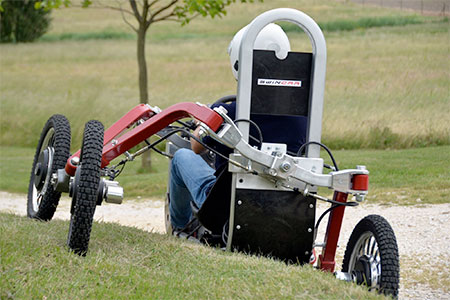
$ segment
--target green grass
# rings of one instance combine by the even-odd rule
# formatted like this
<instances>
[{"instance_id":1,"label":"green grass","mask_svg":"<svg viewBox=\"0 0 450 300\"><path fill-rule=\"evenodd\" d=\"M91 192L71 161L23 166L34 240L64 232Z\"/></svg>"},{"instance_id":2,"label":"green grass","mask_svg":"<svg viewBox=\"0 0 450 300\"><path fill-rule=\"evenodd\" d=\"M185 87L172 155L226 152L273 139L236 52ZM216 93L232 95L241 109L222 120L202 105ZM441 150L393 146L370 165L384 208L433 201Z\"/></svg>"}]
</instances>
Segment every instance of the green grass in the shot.
<instances>
[{"instance_id":1,"label":"green grass","mask_svg":"<svg viewBox=\"0 0 450 300\"><path fill-rule=\"evenodd\" d=\"M322 141L331 147L339 149L380 148L403 148L450 144L450 99L448 90L450 74L448 55L448 22L439 17L419 17L409 12L330 1L275 1L231 6L226 17L219 19L197 19L184 28L171 22L157 24L150 28L147 46L147 58L149 69L150 104L163 108L182 101L196 101L210 103L224 95L236 93L236 84L231 75L226 49L234 33L261 12L276 7L293 7L304 11L320 23L338 29L337 23L369 27L350 31L325 31L328 54ZM85 122L91 119L98 119L108 126L138 103L136 48L134 34L124 23L119 14L111 10L88 9L64 9L54 11L52 29L44 39L57 41L14 45L0 45L0 145L33 147L43 125L50 115L61 112L71 121L74 148L79 147ZM292 48L299 51L308 51L312 48L304 33L289 32ZM410 20L420 20L424 23L399 26L370 27L377 24L392 25L396 22L414 23Z\"/></svg>"},{"instance_id":2,"label":"green grass","mask_svg":"<svg viewBox=\"0 0 450 300\"><path fill-rule=\"evenodd\" d=\"M417 204L444 203L449 203L450 181L450 171L447 164L450 160L450 146L444 146L442 147L433 147L413 149L397 150L349 150L333 151L340 169L354 168L358 164L366 165L370 173L369 178L369 194L367 198L367 203L398 204L402 205Z\"/></svg>"},{"instance_id":3,"label":"green grass","mask_svg":"<svg viewBox=\"0 0 450 300\"><path fill-rule=\"evenodd\" d=\"M362 18L354 20L345 19L328 22L319 22L318 24L324 32L347 31L361 29L367 29L377 27L386 27L403 26L413 24L422 24L434 20L437 22L447 23L449 19L445 18L436 20L431 18L426 18L416 15L408 16L389 16ZM116 31L108 28L104 30L96 32L89 32L83 33L77 32L49 33L40 38L39 41L46 42L66 41L107 40L135 40L137 35L131 32ZM202 39L214 37L228 37L229 33L218 34L213 32L209 33L205 32L188 32L182 30L168 34L167 32L157 33L150 36L151 40L159 42L174 39ZM285 32L302 32L298 26L291 23L282 23L282 27Z\"/></svg>"},{"instance_id":4,"label":"green grass","mask_svg":"<svg viewBox=\"0 0 450 300\"><path fill-rule=\"evenodd\" d=\"M450 173L447 162L450 161L450 146L397 150L344 150L332 151L340 169L355 168L357 164L365 164L370 172L370 188L367 203L398 204L403 205L416 204L449 203L448 195L450 191ZM168 160L158 154L153 154L153 172L143 174L140 170L140 161L132 162L127 164L122 174L117 179L124 188L126 198L130 199L143 198L163 198L166 193L168 173L167 175ZM6 147L0 147L0 190L19 193L26 193L34 151L30 148ZM326 153L321 154L326 158ZM323 190L325 194L330 192Z\"/></svg>"},{"instance_id":5,"label":"green grass","mask_svg":"<svg viewBox=\"0 0 450 300\"><path fill-rule=\"evenodd\" d=\"M106 31L83 33L70 33L53 34L49 34L45 35L39 39L39 41L50 42L61 41L65 41L69 40L74 41L99 40L106 40L129 39L133 39L137 38L131 33L123 32L110 31L104 30Z\"/></svg>"},{"instance_id":6,"label":"green grass","mask_svg":"<svg viewBox=\"0 0 450 300\"><path fill-rule=\"evenodd\" d=\"M350 19L338 20L327 22L319 22L318 24L321 29L326 32L343 31L348 31L360 29L367 29L377 27L386 27L403 26L413 24L421 24L425 22L425 19L422 17L414 15L410 16L392 16L374 17L370 17L355 19ZM290 23L282 25L282 28L287 32L301 32L301 29L297 25ZM446 22L443 19L442 22Z\"/></svg>"},{"instance_id":7,"label":"green grass","mask_svg":"<svg viewBox=\"0 0 450 300\"><path fill-rule=\"evenodd\" d=\"M271 259L227 252L189 243L164 235L148 233L140 230L107 223L94 223L88 256L83 258L68 252L65 246L69 222L55 220L48 223L38 222L26 218L0 213L0 285L0 298L5 299L201 299L383 299L383 297L367 292L361 287L336 280L333 275L314 270L310 267L290 266Z\"/></svg>"}]
</instances>

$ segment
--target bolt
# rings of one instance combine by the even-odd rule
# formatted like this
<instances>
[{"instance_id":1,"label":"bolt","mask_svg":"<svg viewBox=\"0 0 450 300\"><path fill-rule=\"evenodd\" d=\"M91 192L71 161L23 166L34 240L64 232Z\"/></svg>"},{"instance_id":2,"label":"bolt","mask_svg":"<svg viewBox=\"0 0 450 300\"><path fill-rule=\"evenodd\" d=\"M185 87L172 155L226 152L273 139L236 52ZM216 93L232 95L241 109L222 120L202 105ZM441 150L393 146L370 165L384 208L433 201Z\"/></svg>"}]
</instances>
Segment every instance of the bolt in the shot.
<instances>
[{"instance_id":1,"label":"bolt","mask_svg":"<svg viewBox=\"0 0 450 300\"><path fill-rule=\"evenodd\" d=\"M243 204L242 203L241 199L240 201L239 199L237 203L239 204L237 205L239 205Z\"/></svg>"},{"instance_id":2,"label":"bolt","mask_svg":"<svg viewBox=\"0 0 450 300\"><path fill-rule=\"evenodd\" d=\"M268 170L268 174L272 176L276 176L277 174L276 170L272 168L271 168Z\"/></svg>"},{"instance_id":3,"label":"bolt","mask_svg":"<svg viewBox=\"0 0 450 300\"><path fill-rule=\"evenodd\" d=\"M311 204L310 203L309 208L313 209L311 208L314 208L314 206L315 205Z\"/></svg>"},{"instance_id":4,"label":"bolt","mask_svg":"<svg viewBox=\"0 0 450 300\"><path fill-rule=\"evenodd\" d=\"M236 227L237 230L240 230L241 228L240 224L239 226L238 224Z\"/></svg>"},{"instance_id":5,"label":"bolt","mask_svg":"<svg viewBox=\"0 0 450 300\"><path fill-rule=\"evenodd\" d=\"M71 160L71 164L76 166L77 165L79 164L80 160L80 158L78 157L73 157Z\"/></svg>"},{"instance_id":6,"label":"bolt","mask_svg":"<svg viewBox=\"0 0 450 300\"><path fill-rule=\"evenodd\" d=\"M292 165L288 162L283 162L280 167L282 171L286 172L290 170L291 166Z\"/></svg>"},{"instance_id":7,"label":"bolt","mask_svg":"<svg viewBox=\"0 0 450 300\"><path fill-rule=\"evenodd\" d=\"M305 251L305 255L308 255L309 253L309 251Z\"/></svg>"},{"instance_id":8,"label":"bolt","mask_svg":"<svg viewBox=\"0 0 450 300\"><path fill-rule=\"evenodd\" d=\"M356 168L358 170L366 170L366 166L362 165L357 165Z\"/></svg>"},{"instance_id":9,"label":"bolt","mask_svg":"<svg viewBox=\"0 0 450 300\"><path fill-rule=\"evenodd\" d=\"M312 231L312 229L310 228L308 228L308 232L311 233Z\"/></svg>"},{"instance_id":10,"label":"bolt","mask_svg":"<svg viewBox=\"0 0 450 300\"><path fill-rule=\"evenodd\" d=\"M113 146L117 145L118 141L115 139L114 138L111 142L111 143Z\"/></svg>"},{"instance_id":11,"label":"bolt","mask_svg":"<svg viewBox=\"0 0 450 300\"><path fill-rule=\"evenodd\" d=\"M316 167L314 166L312 166L311 171L313 173L317 172L316 171Z\"/></svg>"},{"instance_id":12,"label":"bolt","mask_svg":"<svg viewBox=\"0 0 450 300\"><path fill-rule=\"evenodd\" d=\"M58 175L55 173L53 173L51 179L51 184L54 185L57 183L58 179Z\"/></svg>"},{"instance_id":13,"label":"bolt","mask_svg":"<svg viewBox=\"0 0 450 300\"><path fill-rule=\"evenodd\" d=\"M365 195L361 194L357 194L356 196L355 194L356 201L360 202L364 201L365 197Z\"/></svg>"}]
</instances>

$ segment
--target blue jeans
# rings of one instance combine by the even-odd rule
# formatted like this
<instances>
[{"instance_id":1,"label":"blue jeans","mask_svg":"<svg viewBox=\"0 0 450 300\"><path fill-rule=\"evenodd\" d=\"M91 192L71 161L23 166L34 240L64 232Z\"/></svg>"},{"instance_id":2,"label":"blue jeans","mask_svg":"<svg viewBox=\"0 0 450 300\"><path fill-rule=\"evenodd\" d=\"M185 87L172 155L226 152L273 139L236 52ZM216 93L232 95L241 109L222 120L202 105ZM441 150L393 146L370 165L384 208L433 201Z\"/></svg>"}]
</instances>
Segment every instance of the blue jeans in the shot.
<instances>
[{"instance_id":1,"label":"blue jeans","mask_svg":"<svg viewBox=\"0 0 450 300\"><path fill-rule=\"evenodd\" d=\"M215 170L208 165L202 158L191 150L187 149L179 149L174 155L171 163L170 174L170 184L169 188L170 206L169 205L172 226L175 228L184 228L190 220L192 216L192 212L190 202L194 201L196 205L200 208L205 200L208 192L212 186L216 181Z\"/></svg>"}]
</instances>

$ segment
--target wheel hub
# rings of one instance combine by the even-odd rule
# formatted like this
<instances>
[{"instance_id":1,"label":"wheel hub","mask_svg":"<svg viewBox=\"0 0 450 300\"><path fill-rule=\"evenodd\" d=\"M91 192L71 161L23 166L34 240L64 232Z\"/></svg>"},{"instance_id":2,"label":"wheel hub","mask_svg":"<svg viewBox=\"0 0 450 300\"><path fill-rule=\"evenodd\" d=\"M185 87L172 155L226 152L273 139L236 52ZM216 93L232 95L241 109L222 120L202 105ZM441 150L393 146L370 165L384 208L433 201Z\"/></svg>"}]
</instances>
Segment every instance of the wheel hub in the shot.
<instances>
[{"instance_id":1,"label":"wheel hub","mask_svg":"<svg viewBox=\"0 0 450 300\"><path fill-rule=\"evenodd\" d=\"M44 187L48 172L51 167L50 164L51 160L50 153L52 152L49 147L48 147L41 152L37 162L36 165L34 172L35 177L34 184L37 190L40 191Z\"/></svg>"},{"instance_id":2,"label":"wheel hub","mask_svg":"<svg viewBox=\"0 0 450 300\"><path fill-rule=\"evenodd\" d=\"M372 288L376 288L378 284L378 279L379 277L377 265L374 259L368 255L364 255L359 257L355 263L355 267L352 273L354 280L358 284L364 284Z\"/></svg>"}]
</instances>

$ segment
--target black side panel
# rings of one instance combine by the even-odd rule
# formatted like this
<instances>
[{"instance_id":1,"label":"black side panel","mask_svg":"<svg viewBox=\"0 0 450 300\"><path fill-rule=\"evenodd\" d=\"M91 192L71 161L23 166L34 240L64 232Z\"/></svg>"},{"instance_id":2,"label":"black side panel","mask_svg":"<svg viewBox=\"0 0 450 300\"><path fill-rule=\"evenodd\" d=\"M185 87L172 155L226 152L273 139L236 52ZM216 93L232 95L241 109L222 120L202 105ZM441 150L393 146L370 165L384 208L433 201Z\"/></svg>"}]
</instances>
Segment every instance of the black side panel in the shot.
<instances>
[{"instance_id":1,"label":"black side panel","mask_svg":"<svg viewBox=\"0 0 450 300\"><path fill-rule=\"evenodd\" d=\"M228 221L230 212L230 204L232 185L231 187L232 175L225 168L219 176L216 182L207 197L197 215L200 222L203 226L215 233L222 233L224 224Z\"/></svg>"},{"instance_id":2,"label":"black side panel","mask_svg":"<svg viewBox=\"0 0 450 300\"><path fill-rule=\"evenodd\" d=\"M305 197L299 193L285 191L247 190L241 189L237 189L235 203L235 217L232 247L239 250L257 254L262 254L278 258L282 260L297 263L307 263L310 259L313 242L313 233L315 218L315 199L311 197Z\"/></svg>"},{"instance_id":3,"label":"black side panel","mask_svg":"<svg viewBox=\"0 0 450 300\"><path fill-rule=\"evenodd\" d=\"M261 114L284 115L308 116L309 108L309 101L311 78L312 53L302 53L290 52L286 59L280 60L276 57L274 51L254 50L254 55L252 81L251 110L251 114ZM301 81L301 87L285 86L274 86L258 84L258 79L267 79L283 81L287 80L292 81Z\"/></svg>"}]
</instances>

